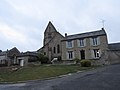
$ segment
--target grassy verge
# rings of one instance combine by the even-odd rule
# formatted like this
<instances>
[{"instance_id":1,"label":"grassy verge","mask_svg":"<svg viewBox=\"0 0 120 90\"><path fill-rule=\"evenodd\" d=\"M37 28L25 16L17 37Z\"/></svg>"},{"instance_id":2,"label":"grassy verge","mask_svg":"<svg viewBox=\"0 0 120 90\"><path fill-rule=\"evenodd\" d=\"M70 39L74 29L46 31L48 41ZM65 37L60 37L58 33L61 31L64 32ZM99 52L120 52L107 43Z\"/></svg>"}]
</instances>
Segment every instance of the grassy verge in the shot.
<instances>
[{"instance_id":1,"label":"grassy verge","mask_svg":"<svg viewBox=\"0 0 120 90\"><path fill-rule=\"evenodd\" d=\"M52 77L56 77L57 76L66 74L75 72L79 71L86 70L93 68L94 67L81 67L78 65L51 65L49 66L43 65L39 66L27 67L24 67L16 71L4 71L0 72L0 82L13 82L24 81L28 80L43 79Z\"/></svg>"}]
</instances>

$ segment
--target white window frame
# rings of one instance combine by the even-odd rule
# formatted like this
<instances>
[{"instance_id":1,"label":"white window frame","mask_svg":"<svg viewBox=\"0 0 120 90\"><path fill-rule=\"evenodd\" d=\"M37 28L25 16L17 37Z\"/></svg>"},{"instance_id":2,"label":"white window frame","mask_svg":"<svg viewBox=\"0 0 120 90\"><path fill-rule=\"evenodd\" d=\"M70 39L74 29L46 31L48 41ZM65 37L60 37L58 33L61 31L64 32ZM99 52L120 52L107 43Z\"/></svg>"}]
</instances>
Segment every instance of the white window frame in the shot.
<instances>
[{"instance_id":1,"label":"white window frame","mask_svg":"<svg viewBox=\"0 0 120 90\"><path fill-rule=\"evenodd\" d=\"M74 56L74 52L72 51L68 51L67 54L67 59L69 60L73 60Z\"/></svg>"},{"instance_id":2,"label":"white window frame","mask_svg":"<svg viewBox=\"0 0 120 90\"><path fill-rule=\"evenodd\" d=\"M94 57L95 58L100 58L100 50L98 49L93 49Z\"/></svg>"},{"instance_id":3,"label":"white window frame","mask_svg":"<svg viewBox=\"0 0 120 90\"><path fill-rule=\"evenodd\" d=\"M78 44L78 47L85 47L86 45L86 39L79 39L77 40Z\"/></svg>"},{"instance_id":4,"label":"white window frame","mask_svg":"<svg viewBox=\"0 0 120 90\"><path fill-rule=\"evenodd\" d=\"M92 40L93 40L93 44L94 46L98 45L98 42L97 37L93 37Z\"/></svg>"},{"instance_id":5,"label":"white window frame","mask_svg":"<svg viewBox=\"0 0 120 90\"><path fill-rule=\"evenodd\" d=\"M100 45L100 37L92 37L90 41L91 43L91 45L96 46Z\"/></svg>"},{"instance_id":6,"label":"white window frame","mask_svg":"<svg viewBox=\"0 0 120 90\"><path fill-rule=\"evenodd\" d=\"M73 46L73 40L68 40L66 44L67 49L68 48L72 48Z\"/></svg>"}]
</instances>

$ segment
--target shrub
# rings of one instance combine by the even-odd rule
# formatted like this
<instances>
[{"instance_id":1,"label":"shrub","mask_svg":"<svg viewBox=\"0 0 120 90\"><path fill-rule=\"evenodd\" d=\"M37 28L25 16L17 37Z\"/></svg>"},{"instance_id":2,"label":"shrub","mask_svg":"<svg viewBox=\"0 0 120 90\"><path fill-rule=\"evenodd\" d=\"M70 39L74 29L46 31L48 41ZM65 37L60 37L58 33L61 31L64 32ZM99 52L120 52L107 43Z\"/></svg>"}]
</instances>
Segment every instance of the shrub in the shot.
<instances>
[{"instance_id":1,"label":"shrub","mask_svg":"<svg viewBox=\"0 0 120 90\"><path fill-rule=\"evenodd\" d=\"M41 63L42 64L47 64L49 61L48 57L42 54L38 54L38 59Z\"/></svg>"},{"instance_id":2,"label":"shrub","mask_svg":"<svg viewBox=\"0 0 120 90\"><path fill-rule=\"evenodd\" d=\"M81 61L79 60L81 59L77 58L72 59L76 62L74 63L77 64Z\"/></svg>"},{"instance_id":3,"label":"shrub","mask_svg":"<svg viewBox=\"0 0 120 90\"><path fill-rule=\"evenodd\" d=\"M89 60L83 60L81 61L80 62L82 67L90 67L91 65L91 61Z\"/></svg>"}]
</instances>

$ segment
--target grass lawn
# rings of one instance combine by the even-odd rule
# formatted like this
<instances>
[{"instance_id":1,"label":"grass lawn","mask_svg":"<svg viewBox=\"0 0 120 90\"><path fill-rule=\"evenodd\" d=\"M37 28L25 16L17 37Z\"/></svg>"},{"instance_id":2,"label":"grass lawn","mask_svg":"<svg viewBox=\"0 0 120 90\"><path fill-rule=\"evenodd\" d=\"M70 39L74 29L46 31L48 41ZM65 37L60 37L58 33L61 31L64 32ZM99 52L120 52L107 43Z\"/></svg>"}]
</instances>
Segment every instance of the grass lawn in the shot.
<instances>
[{"instance_id":1,"label":"grass lawn","mask_svg":"<svg viewBox=\"0 0 120 90\"><path fill-rule=\"evenodd\" d=\"M32 80L39 79L43 79L51 77L53 77L66 74L75 72L79 71L86 70L93 68L94 67L81 67L78 65L49 65L51 66L44 65L40 65L40 66L24 67L20 69L19 69L16 71L7 71L9 70L4 71L0 71L0 82L16 82L21 81Z\"/></svg>"}]
</instances>

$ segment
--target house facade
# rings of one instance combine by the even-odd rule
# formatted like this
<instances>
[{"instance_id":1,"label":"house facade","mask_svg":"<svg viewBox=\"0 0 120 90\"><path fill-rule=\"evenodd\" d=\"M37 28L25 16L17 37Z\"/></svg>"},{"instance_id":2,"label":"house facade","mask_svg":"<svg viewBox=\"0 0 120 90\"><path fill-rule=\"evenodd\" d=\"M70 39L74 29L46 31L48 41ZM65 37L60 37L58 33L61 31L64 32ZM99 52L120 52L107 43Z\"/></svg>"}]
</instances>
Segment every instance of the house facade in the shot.
<instances>
[{"instance_id":1,"label":"house facade","mask_svg":"<svg viewBox=\"0 0 120 90\"><path fill-rule=\"evenodd\" d=\"M67 37L67 34L61 42L62 42L62 60L73 60L75 58L79 58L81 60L86 59L90 59L94 60L95 59L99 59L101 57L102 53L104 53L108 48L108 44L107 35L103 27L101 30L99 30L91 32L84 33L72 35L68 35Z\"/></svg>"},{"instance_id":2,"label":"house facade","mask_svg":"<svg viewBox=\"0 0 120 90\"><path fill-rule=\"evenodd\" d=\"M44 36L43 47L38 50L38 52L42 53L47 56L48 56L48 57L50 61L54 59L55 58L59 58L63 61L73 61L74 58L79 58L81 60L85 59L98 60L101 58L102 54L104 54L107 49L108 51L108 44L107 35L103 27L101 30L98 30L90 32L82 33L78 34L70 35L65 34L65 36L61 35L55 28L51 22L49 22L47 28L45 29Z\"/></svg>"}]
</instances>

